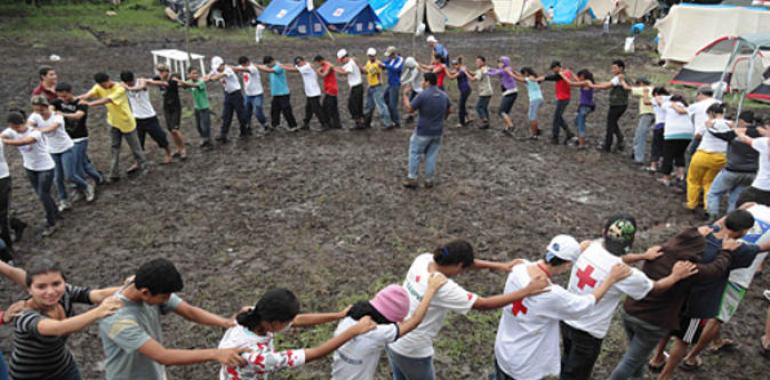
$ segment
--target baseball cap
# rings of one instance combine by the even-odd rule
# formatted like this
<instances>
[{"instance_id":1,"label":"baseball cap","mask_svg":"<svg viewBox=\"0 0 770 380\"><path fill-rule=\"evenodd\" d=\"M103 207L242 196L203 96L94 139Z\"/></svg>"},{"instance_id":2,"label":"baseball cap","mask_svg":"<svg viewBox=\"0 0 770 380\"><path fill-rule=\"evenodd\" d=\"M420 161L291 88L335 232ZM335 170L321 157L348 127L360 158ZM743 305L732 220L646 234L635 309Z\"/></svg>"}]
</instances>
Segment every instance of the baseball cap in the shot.
<instances>
[{"instance_id":1,"label":"baseball cap","mask_svg":"<svg viewBox=\"0 0 770 380\"><path fill-rule=\"evenodd\" d=\"M426 42L430 43L434 43L438 41L437 40L433 35L431 35L426 38Z\"/></svg>"},{"instance_id":2,"label":"baseball cap","mask_svg":"<svg viewBox=\"0 0 770 380\"><path fill-rule=\"evenodd\" d=\"M636 226L636 222L631 216L619 215L610 219L604 234L604 245L607 250L617 255L628 252L633 244L637 228Z\"/></svg>"},{"instance_id":3,"label":"baseball cap","mask_svg":"<svg viewBox=\"0 0 770 380\"><path fill-rule=\"evenodd\" d=\"M212 70L217 70L224 62L222 58L218 56L214 56L211 61L211 66Z\"/></svg>"},{"instance_id":4,"label":"baseball cap","mask_svg":"<svg viewBox=\"0 0 770 380\"><path fill-rule=\"evenodd\" d=\"M567 235L558 235L552 239L547 248L547 256L552 255L566 261L572 262L576 261L581 252L580 244L578 242L574 237Z\"/></svg>"},{"instance_id":5,"label":"baseball cap","mask_svg":"<svg viewBox=\"0 0 770 380\"><path fill-rule=\"evenodd\" d=\"M401 285L391 284L378 292L370 302L373 308L377 310L385 318L392 322L402 322L406 317L409 310L410 301L406 291Z\"/></svg>"},{"instance_id":6,"label":"baseball cap","mask_svg":"<svg viewBox=\"0 0 770 380\"><path fill-rule=\"evenodd\" d=\"M367 56L376 56L376 49L370 47L367 51Z\"/></svg>"},{"instance_id":7,"label":"baseball cap","mask_svg":"<svg viewBox=\"0 0 770 380\"><path fill-rule=\"evenodd\" d=\"M385 54L385 56L389 56L397 51L395 46L390 46L386 49Z\"/></svg>"}]
</instances>

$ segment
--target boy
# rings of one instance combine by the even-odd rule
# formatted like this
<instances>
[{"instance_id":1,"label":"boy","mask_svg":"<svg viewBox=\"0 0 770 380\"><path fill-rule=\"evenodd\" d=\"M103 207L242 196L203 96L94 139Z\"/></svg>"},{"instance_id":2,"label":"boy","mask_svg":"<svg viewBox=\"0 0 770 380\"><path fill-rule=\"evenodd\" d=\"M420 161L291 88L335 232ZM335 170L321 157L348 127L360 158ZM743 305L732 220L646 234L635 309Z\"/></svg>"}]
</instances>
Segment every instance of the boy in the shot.
<instances>
[{"instance_id":1,"label":"boy","mask_svg":"<svg viewBox=\"0 0 770 380\"><path fill-rule=\"evenodd\" d=\"M553 61L550 66L551 74L539 77L537 81L555 81L555 88L556 106L554 113L552 127L552 136L551 140L552 144L559 144L559 139L560 129L564 129L566 134L564 144L569 143L574 137L563 117L564 112L569 104L571 97L571 91L570 84L573 80L573 76L571 71L567 69L562 69L562 64L558 61Z\"/></svg>"},{"instance_id":2,"label":"boy","mask_svg":"<svg viewBox=\"0 0 770 380\"><path fill-rule=\"evenodd\" d=\"M111 80L106 73L101 72L94 75L95 84L86 94L80 95L77 99L84 100L92 98L99 98L85 104L90 107L104 105L107 109L107 121L111 127L111 161L109 181L113 182L120 179L119 163L120 159L120 151L123 139L127 142L133 154L135 162L128 172L139 170L142 175L146 174L148 170L144 153L139 142L136 130L136 122L132 114L127 93L125 88Z\"/></svg>"},{"instance_id":3,"label":"boy","mask_svg":"<svg viewBox=\"0 0 770 380\"><path fill-rule=\"evenodd\" d=\"M40 82L38 86L34 88L32 92L32 96L38 95L42 95L46 97L50 102L56 100L57 96L55 90L57 83L58 78L56 71L52 67L48 66L43 66L38 70Z\"/></svg>"},{"instance_id":4,"label":"boy","mask_svg":"<svg viewBox=\"0 0 770 380\"><path fill-rule=\"evenodd\" d=\"M383 63L383 67L386 69L388 78L388 86L385 92L385 96L390 114L392 120L396 128L400 128L399 103L399 98L401 86L401 77L404 66L404 58L399 54L394 46L391 46L386 49L385 55L386 59Z\"/></svg>"},{"instance_id":5,"label":"boy","mask_svg":"<svg viewBox=\"0 0 770 380\"><path fill-rule=\"evenodd\" d=\"M186 365L214 361L230 366L246 364L239 354L248 350L244 348L234 349L168 349L161 344L162 336L160 316L169 312L173 312L194 323L214 327L229 328L235 326L235 321L229 320L187 303L174 294L183 288L183 282L180 274L172 263L164 259L155 259L144 264L138 269L132 282L114 295L124 303L124 307L111 316L100 321L99 326L99 333L106 356L105 368L107 380L166 380L165 365Z\"/></svg>"},{"instance_id":6,"label":"boy","mask_svg":"<svg viewBox=\"0 0 770 380\"><path fill-rule=\"evenodd\" d=\"M180 86L190 89L194 105L194 112L196 128L201 139L200 148L209 148L213 146L211 138L210 128L211 124L210 109L206 82L207 78L201 78L199 70L193 66L188 69L189 82L180 82Z\"/></svg>"},{"instance_id":7,"label":"boy","mask_svg":"<svg viewBox=\"0 0 770 380\"><path fill-rule=\"evenodd\" d=\"M350 91L348 101L348 109L355 124L353 129L360 129L364 128L363 99L364 93L363 89L362 74L363 70L359 67L354 58L350 57L346 49L340 49L337 53L337 59L344 66L333 68L337 73L346 77L347 79Z\"/></svg>"},{"instance_id":8,"label":"boy","mask_svg":"<svg viewBox=\"0 0 770 380\"><path fill-rule=\"evenodd\" d=\"M368 60L364 67L364 72L366 73L368 86L366 104L364 109L365 119L365 124L366 128L370 128L375 107L379 113L381 121L384 129L390 129L395 127L384 99L384 88L382 78L382 63L376 57L376 50L370 47L367 51Z\"/></svg>"},{"instance_id":9,"label":"boy","mask_svg":"<svg viewBox=\"0 0 770 380\"><path fill-rule=\"evenodd\" d=\"M161 127L155 111L150 100L148 85L162 86L164 82L150 80L141 78L137 80L132 71L123 71L121 74L121 85L126 88L132 112L136 121L136 128L139 142L143 150L145 149L145 136L148 134L164 152L164 164L169 164L172 160L172 154L166 134Z\"/></svg>"},{"instance_id":10,"label":"boy","mask_svg":"<svg viewBox=\"0 0 770 380\"><path fill-rule=\"evenodd\" d=\"M478 69L469 76L469 78L474 81L478 81L478 89L479 93L477 103L475 108L481 124L478 128L482 129L487 129L490 127L489 122L489 111L488 109L491 98L494 92L489 74L489 67L487 66L485 57L480 55L476 57L475 64Z\"/></svg>"},{"instance_id":11,"label":"boy","mask_svg":"<svg viewBox=\"0 0 770 380\"><path fill-rule=\"evenodd\" d=\"M318 84L318 76L316 72L306 60L302 56L294 57L294 65L280 65L285 70L291 72L298 72L301 74L306 98L305 115L301 129L310 129L309 124L314 114L321 124L319 131L322 131L328 128L326 117L322 111L320 99L321 97L321 90Z\"/></svg>"},{"instance_id":12,"label":"boy","mask_svg":"<svg viewBox=\"0 0 770 380\"><path fill-rule=\"evenodd\" d=\"M263 111L264 97L263 87L261 83L261 77L259 68L250 62L249 58L245 56L241 56L238 60L239 66L232 66L233 71L237 72L242 74L245 90L244 106L245 110L245 120L251 129L251 117L253 113L260 124L262 133L267 130L267 121Z\"/></svg>"},{"instance_id":13,"label":"boy","mask_svg":"<svg viewBox=\"0 0 770 380\"><path fill-rule=\"evenodd\" d=\"M184 138L181 132L181 116L182 110L181 101L179 95L179 86L180 78L178 73L171 74L169 68L166 64L159 64L156 68L158 72L159 76L153 79L162 81L165 85L160 87L163 98L163 110L167 128L176 147L176 151L172 157L177 157L182 160L186 160L187 154Z\"/></svg>"},{"instance_id":14,"label":"boy","mask_svg":"<svg viewBox=\"0 0 770 380\"><path fill-rule=\"evenodd\" d=\"M224 93L224 102L222 114L222 122L219 136L215 139L223 144L227 143L230 126L232 121L233 113L237 116L240 126L240 137L245 138L251 134L245 118L244 104L240 82L232 67L226 65L221 57L216 56L212 58L212 71L209 76L209 81L220 81L223 87Z\"/></svg>"},{"instance_id":15,"label":"boy","mask_svg":"<svg viewBox=\"0 0 770 380\"><path fill-rule=\"evenodd\" d=\"M613 139L615 136L615 150L621 152L624 150L624 139L619 125L619 121L627 109L630 89L625 79L625 63L621 60L614 60L610 67L610 71L613 76L611 80L607 82L594 84L591 87L595 89L609 89L609 107L606 126L605 141L600 149L606 152L610 152L613 148Z\"/></svg>"},{"instance_id":16,"label":"boy","mask_svg":"<svg viewBox=\"0 0 770 380\"><path fill-rule=\"evenodd\" d=\"M263 71L270 73L270 87L272 99L271 102L271 125L273 129L278 129L282 113L288 124L287 130L290 132L295 132L298 130L296 121L294 117L291 105L289 88L285 72L284 67L271 56L264 56L263 61L264 67Z\"/></svg>"},{"instance_id":17,"label":"boy","mask_svg":"<svg viewBox=\"0 0 770 380\"><path fill-rule=\"evenodd\" d=\"M324 97L322 103L322 111L325 115L327 119L329 127L333 129L341 129L342 127L339 114L337 97L338 95L338 85L336 75L335 66L320 55L318 55L314 58L314 62L319 66L315 69L318 75L323 78L323 87Z\"/></svg>"},{"instance_id":18,"label":"boy","mask_svg":"<svg viewBox=\"0 0 770 380\"><path fill-rule=\"evenodd\" d=\"M646 164L646 153L647 139L649 132L653 125L655 120L655 116L652 101L652 89L651 82L645 78L640 78L636 80L635 86L631 90L631 95L639 98L639 115L638 124L635 132L633 144L633 158L635 162L640 165Z\"/></svg>"}]
</instances>

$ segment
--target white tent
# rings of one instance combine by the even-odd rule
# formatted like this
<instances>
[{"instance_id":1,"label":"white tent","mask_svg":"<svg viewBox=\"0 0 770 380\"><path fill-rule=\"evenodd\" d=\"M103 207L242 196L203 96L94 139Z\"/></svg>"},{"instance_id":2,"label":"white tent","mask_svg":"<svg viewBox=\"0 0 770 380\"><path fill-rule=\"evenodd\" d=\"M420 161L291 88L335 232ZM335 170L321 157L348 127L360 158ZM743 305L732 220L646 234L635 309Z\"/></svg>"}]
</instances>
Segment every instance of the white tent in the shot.
<instances>
[{"instance_id":1,"label":"white tent","mask_svg":"<svg viewBox=\"0 0 770 380\"><path fill-rule=\"evenodd\" d=\"M621 8L620 12L621 14L621 19L639 19L643 17L653 10L658 7L658 0L620 0Z\"/></svg>"},{"instance_id":2,"label":"white tent","mask_svg":"<svg viewBox=\"0 0 770 380\"><path fill-rule=\"evenodd\" d=\"M414 33L417 29L420 23L424 22L431 33L442 33L445 31L446 17L433 0L408 0L399 13L398 22L393 29L394 32L408 33Z\"/></svg>"},{"instance_id":3,"label":"white tent","mask_svg":"<svg viewBox=\"0 0 770 380\"><path fill-rule=\"evenodd\" d=\"M661 55L661 59L685 63L690 61L700 49L709 43L721 37L763 32L770 32L770 11L753 8L721 6L679 5L672 7L668 15L657 22L655 26L659 33L658 51Z\"/></svg>"},{"instance_id":4,"label":"white tent","mask_svg":"<svg viewBox=\"0 0 770 380\"><path fill-rule=\"evenodd\" d=\"M492 0L494 7L494 12L496 13L498 21L503 24L527 26L534 26L537 12L543 10L542 3L538 0Z\"/></svg>"},{"instance_id":5,"label":"white tent","mask_svg":"<svg viewBox=\"0 0 770 380\"><path fill-rule=\"evenodd\" d=\"M455 28L460 28L466 31L492 31L497 23L497 17L494 11L494 6L491 0L450 0L440 9L447 17L446 25Z\"/></svg>"}]
</instances>

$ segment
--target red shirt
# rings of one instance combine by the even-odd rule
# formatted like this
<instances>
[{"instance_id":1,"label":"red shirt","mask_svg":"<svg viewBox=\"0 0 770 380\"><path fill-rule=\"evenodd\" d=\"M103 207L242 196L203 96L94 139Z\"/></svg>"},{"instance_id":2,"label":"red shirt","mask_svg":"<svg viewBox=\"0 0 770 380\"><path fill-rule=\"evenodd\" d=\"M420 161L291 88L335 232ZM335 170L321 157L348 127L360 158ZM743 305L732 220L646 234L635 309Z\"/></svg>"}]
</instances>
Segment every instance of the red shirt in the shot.
<instances>
[{"instance_id":1,"label":"red shirt","mask_svg":"<svg viewBox=\"0 0 770 380\"><path fill-rule=\"evenodd\" d=\"M568 82L563 79L559 79L555 84L555 95L557 100L571 100L571 88ZM571 71L565 69L561 71L562 75L568 79L572 80L573 76Z\"/></svg>"},{"instance_id":2,"label":"red shirt","mask_svg":"<svg viewBox=\"0 0 770 380\"><path fill-rule=\"evenodd\" d=\"M436 72L437 78L437 86L441 88L443 88L446 75L445 65L440 63L437 63L433 65L434 69L434 73L436 69L440 69L440 70L437 74Z\"/></svg>"},{"instance_id":3,"label":"red shirt","mask_svg":"<svg viewBox=\"0 0 770 380\"><path fill-rule=\"evenodd\" d=\"M47 88L43 87L42 83L41 82L38 86L33 89L32 94L34 96L41 95L45 96L48 100L49 102L54 100L57 99L57 95L56 95L55 91L48 90Z\"/></svg>"},{"instance_id":4,"label":"red shirt","mask_svg":"<svg viewBox=\"0 0 770 380\"><path fill-rule=\"evenodd\" d=\"M331 64L327 62L325 62L322 69L327 69L329 70L327 74L323 79L324 93L325 93L331 96L338 96L338 85L336 75L333 68Z\"/></svg>"}]
</instances>

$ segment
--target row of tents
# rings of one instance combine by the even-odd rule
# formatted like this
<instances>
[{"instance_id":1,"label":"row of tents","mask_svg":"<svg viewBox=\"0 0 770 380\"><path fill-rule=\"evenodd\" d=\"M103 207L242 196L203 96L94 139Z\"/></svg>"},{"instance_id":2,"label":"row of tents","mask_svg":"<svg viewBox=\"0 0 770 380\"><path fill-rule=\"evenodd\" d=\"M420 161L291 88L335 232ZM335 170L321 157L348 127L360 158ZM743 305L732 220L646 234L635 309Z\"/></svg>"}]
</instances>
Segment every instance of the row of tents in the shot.
<instances>
[{"instance_id":1,"label":"row of tents","mask_svg":"<svg viewBox=\"0 0 770 380\"><path fill-rule=\"evenodd\" d=\"M171 19L184 20L187 16L196 25L242 26L245 17L251 16L276 33L292 36L321 36L328 30L353 34L372 34L384 30L413 34L422 23L430 33L443 33L448 27L471 31L488 31L500 24L509 25L534 26L539 19L556 24L584 24L602 20L609 15L614 22L641 18L657 7L658 0L327 0L316 10L312 0L272 0L264 9L254 0L190 0L190 16L185 15L184 0L161 0L167 5L166 13Z\"/></svg>"}]
</instances>

